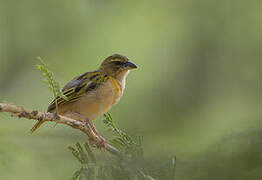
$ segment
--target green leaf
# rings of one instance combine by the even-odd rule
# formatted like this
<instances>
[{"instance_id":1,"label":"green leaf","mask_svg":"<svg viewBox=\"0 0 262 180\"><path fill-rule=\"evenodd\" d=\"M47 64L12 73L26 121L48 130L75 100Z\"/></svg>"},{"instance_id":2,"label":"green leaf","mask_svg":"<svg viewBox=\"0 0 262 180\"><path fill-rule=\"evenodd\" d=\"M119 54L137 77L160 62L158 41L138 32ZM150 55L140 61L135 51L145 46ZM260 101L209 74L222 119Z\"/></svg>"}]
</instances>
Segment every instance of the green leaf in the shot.
<instances>
[{"instance_id":1,"label":"green leaf","mask_svg":"<svg viewBox=\"0 0 262 180\"><path fill-rule=\"evenodd\" d=\"M87 165L88 161L88 158L86 154L85 154L83 149L79 142L77 142L76 145L77 148L81 158L84 164L85 162Z\"/></svg>"},{"instance_id":2,"label":"green leaf","mask_svg":"<svg viewBox=\"0 0 262 180\"><path fill-rule=\"evenodd\" d=\"M96 163L96 160L94 155L93 152L92 152L90 147L88 143L84 143L84 146L92 163Z\"/></svg>"},{"instance_id":3,"label":"green leaf","mask_svg":"<svg viewBox=\"0 0 262 180\"><path fill-rule=\"evenodd\" d=\"M78 180L76 179L80 176L81 172L79 170L74 173L72 178L70 179L73 180Z\"/></svg>"},{"instance_id":4,"label":"green leaf","mask_svg":"<svg viewBox=\"0 0 262 180\"><path fill-rule=\"evenodd\" d=\"M74 148L71 146L68 147L68 148L72 153L75 158L82 164L83 162L83 160L82 160L80 155L78 151Z\"/></svg>"},{"instance_id":5,"label":"green leaf","mask_svg":"<svg viewBox=\"0 0 262 180\"><path fill-rule=\"evenodd\" d=\"M40 64L36 64L36 68L41 71L42 75L44 78L44 82L48 84L48 88L52 91L54 100L57 96L59 96L66 100L67 101L68 99L63 93L61 90L59 83L55 80L53 72L49 70L47 64L43 61L41 57L37 57L38 61L39 59ZM58 105L56 101L56 112L58 115Z\"/></svg>"}]
</instances>

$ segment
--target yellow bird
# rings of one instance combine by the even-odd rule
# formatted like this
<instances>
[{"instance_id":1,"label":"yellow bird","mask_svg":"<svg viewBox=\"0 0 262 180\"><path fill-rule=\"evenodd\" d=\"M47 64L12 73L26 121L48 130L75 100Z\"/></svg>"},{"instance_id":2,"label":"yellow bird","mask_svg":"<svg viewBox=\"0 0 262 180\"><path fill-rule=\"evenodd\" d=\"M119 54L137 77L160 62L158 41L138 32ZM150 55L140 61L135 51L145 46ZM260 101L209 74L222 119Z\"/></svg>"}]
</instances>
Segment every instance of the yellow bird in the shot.
<instances>
[{"instance_id":1,"label":"yellow bird","mask_svg":"<svg viewBox=\"0 0 262 180\"><path fill-rule=\"evenodd\" d=\"M108 57L103 61L98 70L87 72L81 75L76 77L69 82L64 86L62 90L63 94L67 97L66 99L59 96L48 106L47 112L55 113L56 109L56 100L58 105L59 114L68 117L81 121L84 121L88 123L95 134L100 138L104 146L106 143L105 139L100 136L93 123L93 120L99 117L107 112L119 101L123 94L125 87L126 78L130 70L138 67L130 61L127 57L117 54L113 55ZM38 121L31 130L32 134L37 128L39 128L44 121Z\"/></svg>"}]
</instances>

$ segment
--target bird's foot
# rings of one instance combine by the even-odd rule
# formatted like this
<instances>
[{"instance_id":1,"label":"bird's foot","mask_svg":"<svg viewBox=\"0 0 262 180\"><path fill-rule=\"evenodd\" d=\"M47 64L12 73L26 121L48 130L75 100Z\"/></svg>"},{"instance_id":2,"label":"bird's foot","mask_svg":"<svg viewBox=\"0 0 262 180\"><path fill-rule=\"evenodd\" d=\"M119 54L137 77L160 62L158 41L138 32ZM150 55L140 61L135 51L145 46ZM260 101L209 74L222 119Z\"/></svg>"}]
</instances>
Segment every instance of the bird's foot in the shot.
<instances>
[{"instance_id":1,"label":"bird's foot","mask_svg":"<svg viewBox=\"0 0 262 180\"><path fill-rule=\"evenodd\" d=\"M107 142L102 136L98 136L98 137L100 141L100 145L99 143L98 148L105 148L106 147L108 143Z\"/></svg>"}]
</instances>

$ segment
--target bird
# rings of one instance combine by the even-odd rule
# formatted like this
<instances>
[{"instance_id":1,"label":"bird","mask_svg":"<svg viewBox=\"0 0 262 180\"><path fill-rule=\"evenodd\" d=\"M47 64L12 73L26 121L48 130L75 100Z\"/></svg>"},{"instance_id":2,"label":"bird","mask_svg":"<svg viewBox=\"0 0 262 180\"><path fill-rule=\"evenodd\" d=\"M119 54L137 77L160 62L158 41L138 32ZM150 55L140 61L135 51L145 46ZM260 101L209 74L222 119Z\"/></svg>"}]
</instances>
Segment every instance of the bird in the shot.
<instances>
[{"instance_id":1,"label":"bird","mask_svg":"<svg viewBox=\"0 0 262 180\"><path fill-rule=\"evenodd\" d=\"M57 96L50 104L47 109L47 112L52 113L56 113L56 103L58 106L58 114L80 121L84 121L89 125L91 129L98 137L101 141L104 146L106 145L106 141L98 132L94 125L93 121L99 117L106 113L116 104L117 104L123 95L126 83L126 78L130 71L138 67L125 56L118 54L114 54L106 58L105 58L100 66L97 70L84 73L81 75L74 78L65 85L62 89L62 94L66 97ZM31 130L31 133L35 132L45 121L38 121Z\"/></svg>"}]
</instances>

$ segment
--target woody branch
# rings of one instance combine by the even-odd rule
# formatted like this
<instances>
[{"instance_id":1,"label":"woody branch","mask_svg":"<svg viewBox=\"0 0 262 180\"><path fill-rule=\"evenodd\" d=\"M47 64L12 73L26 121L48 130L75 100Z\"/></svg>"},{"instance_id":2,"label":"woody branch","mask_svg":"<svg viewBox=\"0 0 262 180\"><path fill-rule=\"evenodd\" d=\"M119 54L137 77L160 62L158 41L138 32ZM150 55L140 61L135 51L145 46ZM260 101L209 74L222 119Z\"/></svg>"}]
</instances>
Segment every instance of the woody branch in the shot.
<instances>
[{"instance_id":1,"label":"woody branch","mask_svg":"<svg viewBox=\"0 0 262 180\"><path fill-rule=\"evenodd\" d=\"M0 112L6 112L18 117L19 118L24 118L32 120L42 121L46 121L55 122L59 124L64 124L69 126L75 129L77 129L81 131L86 134L89 138L89 141L96 145L98 147L100 146L102 142L101 141L90 129L86 124L85 122L75 120L64 116L58 115L58 116L52 113L45 113L34 110L27 109L23 107L12 104L4 103L0 103ZM116 155L120 155L120 152L114 147L108 144L106 144L105 149L112 154Z\"/></svg>"}]
</instances>

